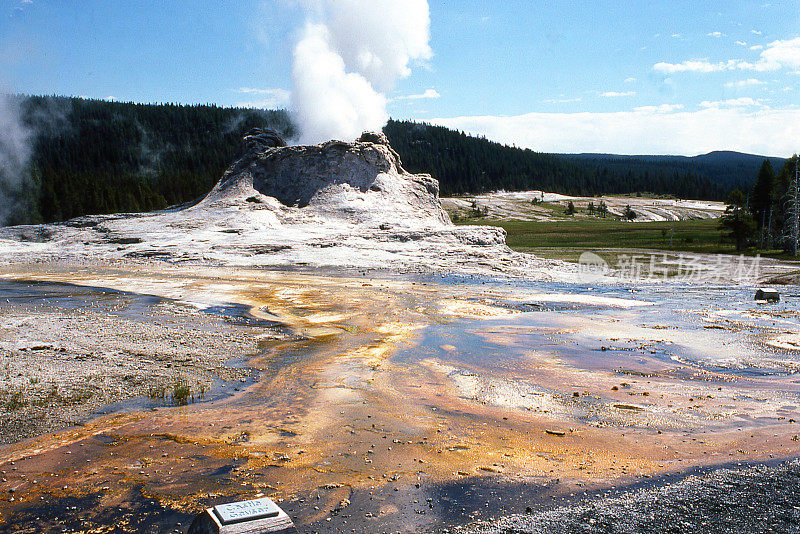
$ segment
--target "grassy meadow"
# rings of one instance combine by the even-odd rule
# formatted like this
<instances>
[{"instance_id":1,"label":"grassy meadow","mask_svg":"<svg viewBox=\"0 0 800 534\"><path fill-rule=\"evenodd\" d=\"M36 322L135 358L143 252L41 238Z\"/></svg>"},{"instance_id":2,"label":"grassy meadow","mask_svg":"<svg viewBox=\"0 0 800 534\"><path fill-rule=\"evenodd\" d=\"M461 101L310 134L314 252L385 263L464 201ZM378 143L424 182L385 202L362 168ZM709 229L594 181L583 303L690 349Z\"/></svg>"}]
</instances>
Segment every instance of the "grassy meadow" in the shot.
<instances>
[{"instance_id":1,"label":"grassy meadow","mask_svg":"<svg viewBox=\"0 0 800 534\"><path fill-rule=\"evenodd\" d=\"M500 221L487 218L462 220L458 224L477 224L503 227L507 232L507 243L512 249L523 252L533 252L540 256L576 261L582 251L605 251L604 256L617 256L608 252L618 249L629 250L642 249L674 252L717 253L735 253L735 247L726 240L718 228L719 219L707 219L675 221L629 222L616 219L585 218L573 218L551 221Z\"/></svg>"},{"instance_id":2,"label":"grassy meadow","mask_svg":"<svg viewBox=\"0 0 800 534\"><path fill-rule=\"evenodd\" d=\"M719 221L714 219L675 221L674 226L672 221L632 222L597 218L599 219L578 219L559 221L485 221L485 224L501 226L508 232L508 245L515 249L552 248L634 248L715 253L722 252L734 252L734 246L722 240L722 234L718 229Z\"/></svg>"}]
</instances>

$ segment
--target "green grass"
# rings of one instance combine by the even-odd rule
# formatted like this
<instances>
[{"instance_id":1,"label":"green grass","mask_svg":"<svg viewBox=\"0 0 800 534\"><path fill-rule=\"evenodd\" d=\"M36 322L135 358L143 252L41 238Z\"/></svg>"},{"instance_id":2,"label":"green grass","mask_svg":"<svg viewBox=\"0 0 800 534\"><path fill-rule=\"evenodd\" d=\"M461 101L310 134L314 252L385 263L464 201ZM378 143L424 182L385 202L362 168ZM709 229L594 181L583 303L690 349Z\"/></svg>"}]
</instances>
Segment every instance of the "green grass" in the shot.
<instances>
[{"instance_id":1,"label":"green grass","mask_svg":"<svg viewBox=\"0 0 800 534\"><path fill-rule=\"evenodd\" d=\"M723 235L718 229L719 221L714 219L675 221L674 230L672 221L642 222L629 222L607 219L573 219L562 221L498 221L485 218L476 224L499 226L508 232L507 243L513 249L523 251L535 251L539 249L648 249L680 252L735 253L734 246L723 239Z\"/></svg>"},{"instance_id":2,"label":"green grass","mask_svg":"<svg viewBox=\"0 0 800 534\"><path fill-rule=\"evenodd\" d=\"M147 391L148 397L153 400L166 400L170 398L173 404L179 406L184 406L195 401L195 393L192 386L187 380L179 376L174 378L173 383L169 386L163 383L158 383L150 386ZM197 388L197 395L202 400L210 390L206 385L201 383Z\"/></svg>"},{"instance_id":3,"label":"green grass","mask_svg":"<svg viewBox=\"0 0 800 534\"><path fill-rule=\"evenodd\" d=\"M173 403L177 405L187 405L191 396L192 403L195 399L191 394L191 387L183 378L178 378L174 383L172 395Z\"/></svg>"},{"instance_id":4,"label":"green grass","mask_svg":"<svg viewBox=\"0 0 800 534\"><path fill-rule=\"evenodd\" d=\"M17 391L12 393L8 400L6 401L4 406L5 410L9 412L28 406L29 402L24 399L23 391Z\"/></svg>"}]
</instances>

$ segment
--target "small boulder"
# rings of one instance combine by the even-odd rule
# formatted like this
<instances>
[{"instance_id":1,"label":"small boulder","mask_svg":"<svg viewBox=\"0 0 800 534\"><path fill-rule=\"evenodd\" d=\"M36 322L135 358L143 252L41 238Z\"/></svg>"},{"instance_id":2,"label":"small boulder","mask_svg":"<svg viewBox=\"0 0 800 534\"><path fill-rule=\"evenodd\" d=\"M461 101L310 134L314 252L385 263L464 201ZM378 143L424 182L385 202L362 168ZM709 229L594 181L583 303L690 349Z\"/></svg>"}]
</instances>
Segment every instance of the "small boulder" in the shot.
<instances>
[{"instance_id":1,"label":"small boulder","mask_svg":"<svg viewBox=\"0 0 800 534\"><path fill-rule=\"evenodd\" d=\"M383 132L376 132L364 131L357 141L360 142L366 142L383 145L389 146L390 144L388 139Z\"/></svg>"},{"instance_id":2,"label":"small boulder","mask_svg":"<svg viewBox=\"0 0 800 534\"><path fill-rule=\"evenodd\" d=\"M285 139L275 130L263 128L253 128L244 135L242 141L242 153L253 152L261 152L270 148L283 147L287 146Z\"/></svg>"},{"instance_id":3,"label":"small boulder","mask_svg":"<svg viewBox=\"0 0 800 534\"><path fill-rule=\"evenodd\" d=\"M754 299L758 301L775 302L779 302L780 299L778 291L767 289L758 289L755 295Z\"/></svg>"}]
</instances>

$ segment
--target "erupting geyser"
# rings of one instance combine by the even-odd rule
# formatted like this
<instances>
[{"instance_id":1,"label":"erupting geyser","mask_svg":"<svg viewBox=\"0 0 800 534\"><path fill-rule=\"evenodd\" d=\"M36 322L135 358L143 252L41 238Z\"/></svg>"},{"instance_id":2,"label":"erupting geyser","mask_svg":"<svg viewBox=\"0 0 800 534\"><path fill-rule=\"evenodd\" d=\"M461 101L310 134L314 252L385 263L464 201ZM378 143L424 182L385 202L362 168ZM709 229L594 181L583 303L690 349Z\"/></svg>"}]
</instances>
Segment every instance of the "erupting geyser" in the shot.
<instances>
[{"instance_id":1,"label":"erupting geyser","mask_svg":"<svg viewBox=\"0 0 800 534\"><path fill-rule=\"evenodd\" d=\"M355 140L363 130L380 130L388 119L386 91L391 90L399 80L410 75L410 63L431 59L432 51L429 45L430 31L430 18L427 0L373 0L366 2L355 0L307 0L300 3L305 7L306 21L294 50L292 75L293 87L291 95L294 118L300 130L302 144L312 144L334 139Z\"/></svg>"}]
</instances>

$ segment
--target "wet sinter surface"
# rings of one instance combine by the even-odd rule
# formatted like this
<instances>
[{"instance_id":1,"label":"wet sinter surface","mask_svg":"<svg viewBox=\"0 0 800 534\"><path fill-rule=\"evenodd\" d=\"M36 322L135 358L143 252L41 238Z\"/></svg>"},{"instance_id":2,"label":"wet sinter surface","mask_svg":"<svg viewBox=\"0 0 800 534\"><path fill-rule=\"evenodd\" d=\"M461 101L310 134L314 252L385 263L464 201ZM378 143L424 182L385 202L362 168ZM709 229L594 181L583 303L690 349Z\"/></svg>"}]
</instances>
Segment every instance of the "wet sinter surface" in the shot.
<instances>
[{"instance_id":1,"label":"wet sinter surface","mask_svg":"<svg viewBox=\"0 0 800 534\"><path fill-rule=\"evenodd\" d=\"M46 269L17 267L4 273L6 280L65 282L72 285L37 285L34 292L1 295L3 317L23 316L52 325L37 335L69 338L71 330L55 331L77 314L99 322L113 304L116 313L146 325L155 309L169 316L171 335L190 337L200 329L230 328L213 352L218 359L229 341L229 366L253 369L253 380L185 406L156 406L84 417L76 426L34 435L0 447L0 523L5 530L121 532L184 531L193 515L207 505L268 494L287 510L303 532L431 532L516 513L586 492L602 492L701 467L798 457L797 424L800 401L798 298L788 296L775 306L754 304L751 287L656 285L591 286L485 279L342 276L143 265L136 269L101 267ZM9 357L23 360L36 351L14 349L14 323L0 331ZM84 287L116 289L117 297L95 288L91 308L69 304L88 290ZM118 321L115 338L143 335L130 322ZM49 290L45 309L32 303ZM191 356L202 364L201 344Z\"/></svg>"}]
</instances>

